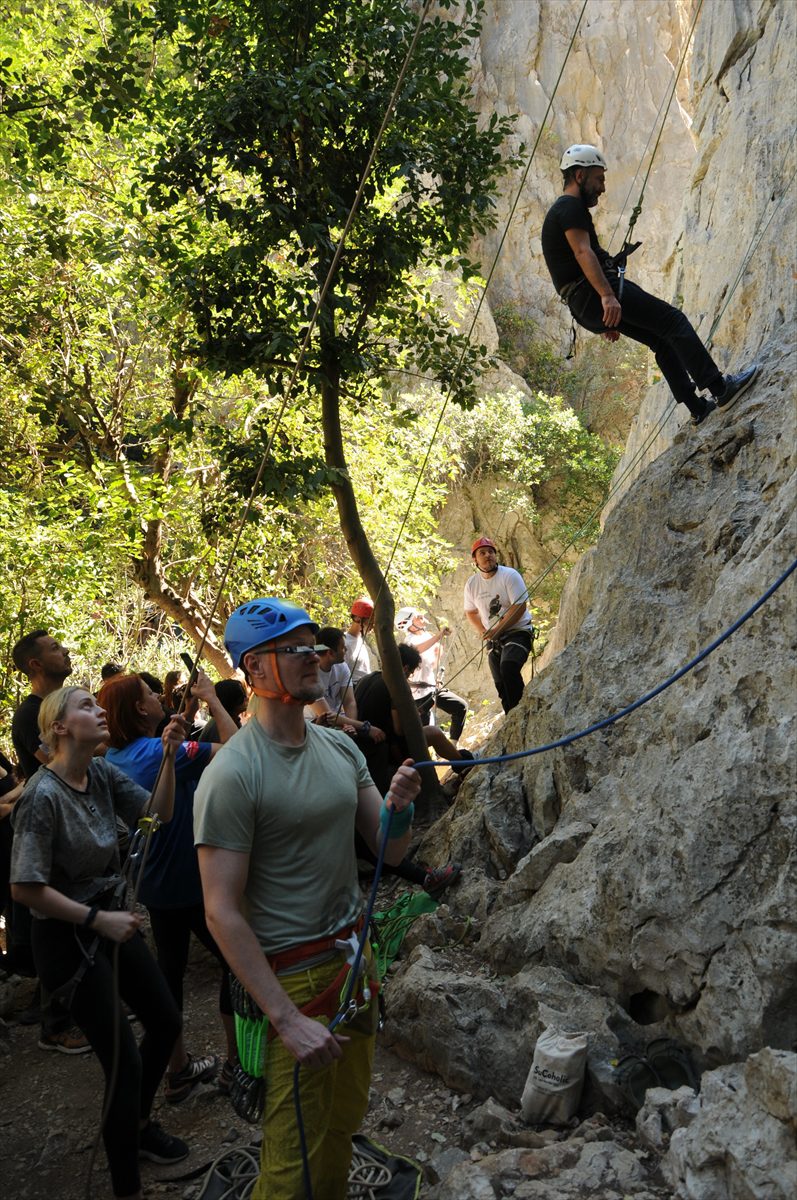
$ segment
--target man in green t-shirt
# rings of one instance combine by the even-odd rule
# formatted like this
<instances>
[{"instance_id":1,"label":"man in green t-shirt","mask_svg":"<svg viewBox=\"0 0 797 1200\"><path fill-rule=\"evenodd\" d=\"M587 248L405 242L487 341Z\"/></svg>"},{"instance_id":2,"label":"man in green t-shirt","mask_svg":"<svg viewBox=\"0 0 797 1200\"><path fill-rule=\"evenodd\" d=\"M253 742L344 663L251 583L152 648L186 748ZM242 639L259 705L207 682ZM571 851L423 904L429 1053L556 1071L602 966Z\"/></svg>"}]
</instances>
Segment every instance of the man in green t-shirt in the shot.
<instances>
[{"instance_id":1,"label":"man in green t-shirt","mask_svg":"<svg viewBox=\"0 0 797 1200\"><path fill-rule=\"evenodd\" d=\"M297 1061L308 1159L316 1200L345 1200L352 1138L367 1110L376 1023L375 1001L332 1034L326 1028L337 1004L313 1017L302 1011L336 983L347 956L334 943L356 935L362 907L354 851L355 828L376 852L389 812L371 779L361 752L343 732L305 722L303 708L321 695L315 625L304 610L270 597L239 606L226 625L225 642L235 667L241 666L257 699L252 719L223 747L203 775L195 797L195 826L207 921L233 972L268 1018L276 1036L266 1051L264 1131L260 1176L252 1196L257 1200L296 1200L304 1195L303 1170L292 1090L294 1068ZM419 777L408 761L393 776L387 798L394 811L385 860L397 865L406 853Z\"/></svg>"}]
</instances>

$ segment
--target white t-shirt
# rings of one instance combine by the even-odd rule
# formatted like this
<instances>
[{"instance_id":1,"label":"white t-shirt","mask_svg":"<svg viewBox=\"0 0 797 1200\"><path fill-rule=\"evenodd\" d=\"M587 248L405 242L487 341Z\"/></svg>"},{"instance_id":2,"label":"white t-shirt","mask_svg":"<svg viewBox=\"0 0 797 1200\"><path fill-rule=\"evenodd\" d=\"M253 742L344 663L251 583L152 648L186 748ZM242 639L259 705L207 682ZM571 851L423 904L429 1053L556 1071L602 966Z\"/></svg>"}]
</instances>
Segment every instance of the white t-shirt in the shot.
<instances>
[{"instance_id":1,"label":"white t-shirt","mask_svg":"<svg viewBox=\"0 0 797 1200\"><path fill-rule=\"evenodd\" d=\"M319 667L319 680L323 688L322 699L325 700L330 710L336 714L341 707L341 699L348 686L350 677L350 671L346 663L334 663L327 672ZM316 714L308 704L304 710L305 719L312 720Z\"/></svg>"},{"instance_id":2,"label":"white t-shirt","mask_svg":"<svg viewBox=\"0 0 797 1200\"><path fill-rule=\"evenodd\" d=\"M412 691L418 695L424 694L436 685L437 666L439 658L441 644L439 641L421 653L421 663L417 670L409 677L409 683ZM403 639L406 644L417 647L419 643L426 641L433 635L428 629L416 633L406 632Z\"/></svg>"},{"instance_id":3,"label":"white t-shirt","mask_svg":"<svg viewBox=\"0 0 797 1200\"><path fill-rule=\"evenodd\" d=\"M369 651L362 635L356 635L346 632L344 636L345 642L345 663L351 672L352 678L354 684L367 675L371 673L371 663Z\"/></svg>"},{"instance_id":4,"label":"white t-shirt","mask_svg":"<svg viewBox=\"0 0 797 1200\"><path fill-rule=\"evenodd\" d=\"M477 611L486 630L496 624L514 604L528 603L528 591L521 575L513 569L505 566L498 566L496 573L490 576L477 572L466 581L464 592L464 611ZM532 623L529 611L527 607L520 619L510 628L514 630L531 628Z\"/></svg>"}]
</instances>

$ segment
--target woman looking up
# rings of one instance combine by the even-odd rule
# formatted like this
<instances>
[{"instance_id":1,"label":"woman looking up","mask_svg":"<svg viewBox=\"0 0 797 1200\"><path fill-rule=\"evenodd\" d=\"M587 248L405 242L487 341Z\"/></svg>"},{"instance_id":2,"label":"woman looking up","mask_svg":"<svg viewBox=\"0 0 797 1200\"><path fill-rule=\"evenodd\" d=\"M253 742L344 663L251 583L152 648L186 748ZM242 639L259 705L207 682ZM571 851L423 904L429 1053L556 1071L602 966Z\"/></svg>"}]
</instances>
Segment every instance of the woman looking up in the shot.
<instances>
[{"instance_id":1,"label":"woman looking up","mask_svg":"<svg viewBox=\"0 0 797 1200\"><path fill-rule=\"evenodd\" d=\"M139 931L142 918L119 907L123 886L115 818L134 826L149 802L149 794L95 751L109 737L105 714L91 693L75 686L58 689L43 699L39 714L39 730L53 757L33 775L15 809L11 875L13 899L31 908L33 916L32 950L38 976L49 991L60 994L97 1055L105 1074L107 1114L103 1134L115 1197L140 1198L139 1156L161 1163L174 1163L188 1156L188 1147L149 1119L153 1099L180 1029L180 1016L172 996ZM151 808L165 823L172 818L175 785L174 756L183 736L183 723L175 718L161 737L164 766ZM117 1000L112 944L118 944L118 993L139 1019L145 1033L139 1047ZM112 1095L108 1095L116 1041L118 1048L118 1071Z\"/></svg>"},{"instance_id":2,"label":"woman looking up","mask_svg":"<svg viewBox=\"0 0 797 1200\"><path fill-rule=\"evenodd\" d=\"M227 1056L219 1082L221 1089L228 1092L236 1059L234 1024L227 965L206 925L201 885L193 836L193 795L204 768L223 743L237 731L237 726L221 704L208 677L200 671L190 693L207 704L220 734L218 743L183 742L176 752L175 767L176 782L174 818L152 843L138 894L148 911L160 967L181 1013L183 1009L183 985L192 933L217 958L222 967L219 1007L225 1033ZM107 712L109 732L107 758L144 788L152 788L162 757L161 740L154 736L163 716L159 698L137 674L110 679L100 691L99 700ZM219 1067L216 1055L193 1056L188 1053L181 1034L174 1047L166 1079L165 1098L169 1103L181 1103L198 1084L215 1078Z\"/></svg>"}]
</instances>

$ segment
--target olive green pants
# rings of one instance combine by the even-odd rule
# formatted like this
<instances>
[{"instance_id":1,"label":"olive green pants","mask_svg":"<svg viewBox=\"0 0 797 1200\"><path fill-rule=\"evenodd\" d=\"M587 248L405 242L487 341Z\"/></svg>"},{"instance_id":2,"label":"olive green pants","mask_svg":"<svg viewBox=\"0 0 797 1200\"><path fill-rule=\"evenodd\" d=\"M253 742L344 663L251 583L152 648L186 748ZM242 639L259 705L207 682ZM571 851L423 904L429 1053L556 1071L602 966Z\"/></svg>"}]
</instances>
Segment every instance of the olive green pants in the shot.
<instances>
[{"instance_id":1,"label":"olive green pants","mask_svg":"<svg viewBox=\"0 0 797 1200\"><path fill-rule=\"evenodd\" d=\"M377 998L350 1023L337 1026L337 1031L350 1039L343 1047L343 1058L323 1069L300 1068L299 1077L302 1114L314 1200L346 1200L348 1175L352 1156L352 1135L358 1130L367 1111L377 1023ZM268 1044L265 1065L265 1102L260 1176L252 1194L252 1200L306 1200L301 1152L293 1092L295 1059L287 1052L278 1037ZM299 1008L326 988L339 972L343 959L338 955L332 961L299 973L280 977L281 985ZM328 1026L328 1018L320 1018Z\"/></svg>"}]
</instances>

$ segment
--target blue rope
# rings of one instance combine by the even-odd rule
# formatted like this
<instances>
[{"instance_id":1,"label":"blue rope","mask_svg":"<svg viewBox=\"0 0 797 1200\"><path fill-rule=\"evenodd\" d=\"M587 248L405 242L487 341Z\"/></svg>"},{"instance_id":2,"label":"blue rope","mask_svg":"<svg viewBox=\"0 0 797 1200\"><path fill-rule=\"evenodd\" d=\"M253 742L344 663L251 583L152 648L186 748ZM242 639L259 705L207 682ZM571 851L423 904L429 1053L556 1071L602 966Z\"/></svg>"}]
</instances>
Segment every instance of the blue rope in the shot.
<instances>
[{"instance_id":1,"label":"blue rope","mask_svg":"<svg viewBox=\"0 0 797 1200\"><path fill-rule=\"evenodd\" d=\"M338 1012L328 1026L328 1031L332 1033L345 1016L359 976L359 970L367 940L384 863L385 853L395 809L388 804L388 817L379 846L374 876L365 912L363 927L354 961L350 971L344 997ZM293 1095L302 1161L304 1187L306 1200L313 1200L313 1193L306 1139L301 1106L299 1075L301 1065L298 1061L294 1066L293 1083Z\"/></svg>"},{"instance_id":2,"label":"blue rope","mask_svg":"<svg viewBox=\"0 0 797 1200\"><path fill-rule=\"evenodd\" d=\"M656 697L688 673L711 654L762 607L774 593L784 583L797 567L797 558L756 602L725 631L684 666L662 683L620 711L595 723L584 729L543 745L509 754L474 759L473 766L504 763L532 756L566 746L597 731L608 727L632 713ZM417 761L414 765L417 770L426 767L462 767L463 760L452 761L435 760Z\"/></svg>"},{"instance_id":3,"label":"blue rope","mask_svg":"<svg viewBox=\"0 0 797 1200\"><path fill-rule=\"evenodd\" d=\"M473 765L499 764L525 758L563 747L614 724L646 704L682 678L707 658L758 611L783 584L797 568L796 558L762 596L727 629L681 668L662 683L618 712L595 723L584 729L543 745L510 754L478 758ZM389 836L393 813L391 807L385 833L380 843L374 877L366 909L363 929L343 1002L339 1011L328 1026L332 1032L343 1018L355 987L375 904L377 891L383 869L385 850ZM313 1200L305 1133L302 1116L299 1083L300 1063L294 1067L293 1091L302 1157L306 1198ZM415 763L416 770L423 767L462 766L462 759L455 762L428 760Z\"/></svg>"}]
</instances>

